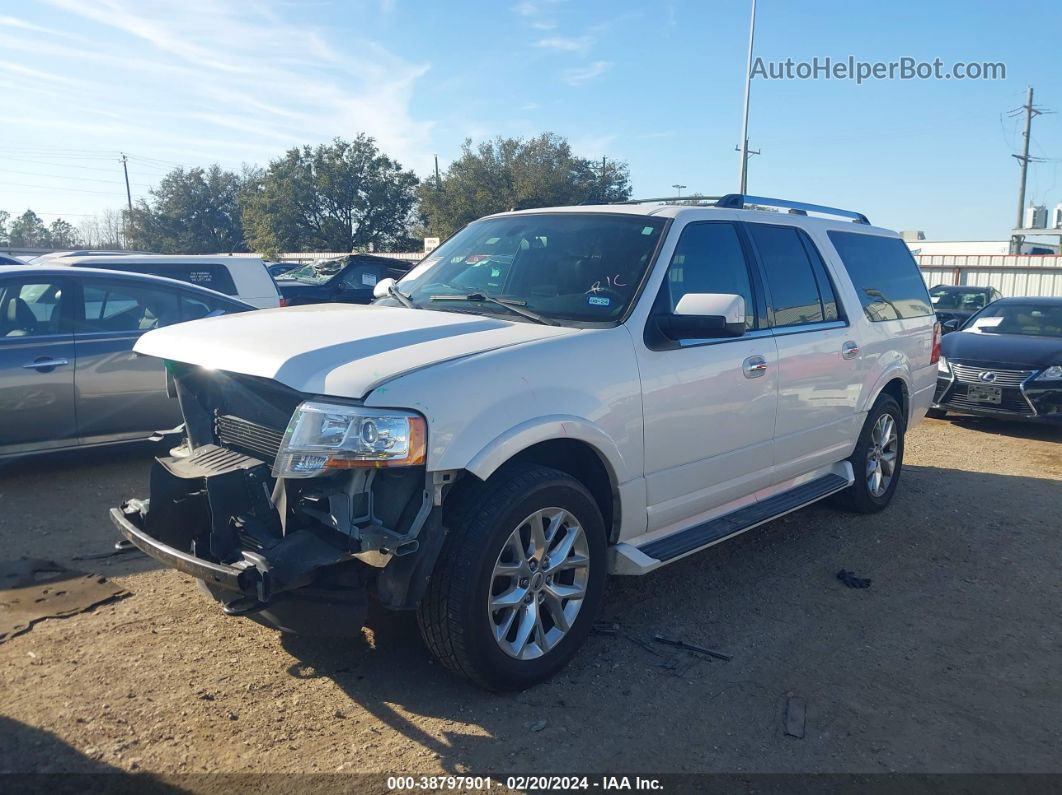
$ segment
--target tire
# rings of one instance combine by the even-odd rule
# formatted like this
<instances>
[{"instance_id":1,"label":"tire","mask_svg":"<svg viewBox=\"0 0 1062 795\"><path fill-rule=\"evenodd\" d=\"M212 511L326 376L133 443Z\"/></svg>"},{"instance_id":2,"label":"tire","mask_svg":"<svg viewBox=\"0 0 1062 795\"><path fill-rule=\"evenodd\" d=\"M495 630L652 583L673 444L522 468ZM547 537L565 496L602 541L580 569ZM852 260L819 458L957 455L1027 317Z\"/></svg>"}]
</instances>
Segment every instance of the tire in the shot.
<instances>
[{"instance_id":1,"label":"tire","mask_svg":"<svg viewBox=\"0 0 1062 795\"><path fill-rule=\"evenodd\" d=\"M929 408L926 413L925 417L932 419L944 419L947 415L947 411L944 409L933 408Z\"/></svg>"},{"instance_id":2,"label":"tire","mask_svg":"<svg viewBox=\"0 0 1062 795\"><path fill-rule=\"evenodd\" d=\"M566 665L587 637L599 608L606 577L606 535L600 511L586 487L566 473L543 466L520 463L504 466L487 481L460 485L464 489L452 494L443 519L448 533L417 614L421 635L434 657L447 668L490 690L519 690L544 681ZM543 530L536 548L530 535L535 524ZM561 567L558 549L571 540ZM492 611L489 605L514 603ZM581 590L582 599L570 597Z\"/></svg>"},{"instance_id":3,"label":"tire","mask_svg":"<svg viewBox=\"0 0 1062 795\"><path fill-rule=\"evenodd\" d=\"M904 448L904 437L906 425L901 407L891 395L883 394L877 400L868 415L852 455L849 459L855 474L854 484L838 494L835 501L840 507L854 512L866 514L876 513L888 506L895 492L901 474ZM891 444L892 452L891 470L887 484L879 483L878 487L884 486L879 492L873 485L870 473L872 465L880 458L882 462L882 470L887 469L888 460L885 455L878 456L878 448L875 431L881 424L888 425L890 420L896 436ZM890 445L885 445L887 451Z\"/></svg>"}]
</instances>

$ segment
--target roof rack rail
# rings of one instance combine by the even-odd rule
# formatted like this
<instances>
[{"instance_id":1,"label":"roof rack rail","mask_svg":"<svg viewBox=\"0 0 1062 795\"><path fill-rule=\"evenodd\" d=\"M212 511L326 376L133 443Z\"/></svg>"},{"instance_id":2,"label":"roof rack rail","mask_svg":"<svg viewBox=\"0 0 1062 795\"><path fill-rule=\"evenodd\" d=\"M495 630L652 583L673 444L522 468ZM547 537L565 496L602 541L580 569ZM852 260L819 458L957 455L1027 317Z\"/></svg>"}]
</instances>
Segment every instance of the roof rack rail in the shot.
<instances>
[{"instance_id":1,"label":"roof rack rail","mask_svg":"<svg viewBox=\"0 0 1062 795\"><path fill-rule=\"evenodd\" d=\"M664 197L637 199L626 200L614 203L623 205L632 204L663 203L681 203L689 205L707 203L714 206L720 198L719 196L703 196L691 195L693 196Z\"/></svg>"},{"instance_id":2,"label":"roof rack rail","mask_svg":"<svg viewBox=\"0 0 1062 795\"><path fill-rule=\"evenodd\" d=\"M722 197L716 202L716 206L721 208L744 209L747 204L769 207L785 208L797 214L805 214L812 212L837 216L851 219L858 223L869 225L869 220L866 215L853 211L815 204L764 197L739 194L729 194Z\"/></svg>"}]
</instances>

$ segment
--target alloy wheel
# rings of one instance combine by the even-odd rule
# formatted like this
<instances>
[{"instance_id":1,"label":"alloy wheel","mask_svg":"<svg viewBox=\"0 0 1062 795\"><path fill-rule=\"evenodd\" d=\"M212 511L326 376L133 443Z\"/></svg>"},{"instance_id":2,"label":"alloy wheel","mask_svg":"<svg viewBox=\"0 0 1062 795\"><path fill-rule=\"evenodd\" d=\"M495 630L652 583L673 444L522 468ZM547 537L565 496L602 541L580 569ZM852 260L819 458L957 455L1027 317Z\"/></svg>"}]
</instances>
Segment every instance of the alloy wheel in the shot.
<instances>
[{"instance_id":1,"label":"alloy wheel","mask_svg":"<svg viewBox=\"0 0 1062 795\"><path fill-rule=\"evenodd\" d=\"M891 414L885 413L878 418L873 427L866 462L866 479L868 490L873 497L881 497L887 491L896 471L898 448L898 437L896 421Z\"/></svg>"},{"instance_id":2,"label":"alloy wheel","mask_svg":"<svg viewBox=\"0 0 1062 795\"><path fill-rule=\"evenodd\" d=\"M494 637L500 648L509 656L522 660L539 658L555 647L568 634L583 604L589 575L590 554L586 535L577 518L563 508L551 507L536 511L519 523L508 537L494 566L488 600L488 613Z\"/></svg>"}]
</instances>

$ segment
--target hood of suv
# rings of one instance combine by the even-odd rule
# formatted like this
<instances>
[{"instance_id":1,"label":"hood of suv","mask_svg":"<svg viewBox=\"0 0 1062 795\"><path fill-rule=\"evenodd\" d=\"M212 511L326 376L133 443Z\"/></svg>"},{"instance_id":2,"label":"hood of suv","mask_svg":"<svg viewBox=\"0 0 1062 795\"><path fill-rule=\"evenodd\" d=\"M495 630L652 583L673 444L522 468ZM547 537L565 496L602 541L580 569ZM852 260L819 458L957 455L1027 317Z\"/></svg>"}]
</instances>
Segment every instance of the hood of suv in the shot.
<instances>
[{"instance_id":1,"label":"hood of suv","mask_svg":"<svg viewBox=\"0 0 1062 795\"><path fill-rule=\"evenodd\" d=\"M578 329L508 321L492 317L400 307L321 304L258 311L189 322L151 331L140 338L134 349L138 353L224 371L268 378L304 393L360 398L390 378L437 363L517 344L577 333Z\"/></svg>"}]
</instances>

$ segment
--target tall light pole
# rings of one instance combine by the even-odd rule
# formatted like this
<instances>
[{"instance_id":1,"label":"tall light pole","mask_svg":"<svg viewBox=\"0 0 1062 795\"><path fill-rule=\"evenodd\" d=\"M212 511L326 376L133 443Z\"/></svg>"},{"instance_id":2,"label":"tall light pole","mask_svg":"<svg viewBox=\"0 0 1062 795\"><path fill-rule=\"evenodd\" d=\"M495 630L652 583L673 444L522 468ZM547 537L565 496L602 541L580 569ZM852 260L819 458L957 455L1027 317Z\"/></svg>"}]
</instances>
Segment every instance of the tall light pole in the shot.
<instances>
[{"instance_id":1,"label":"tall light pole","mask_svg":"<svg viewBox=\"0 0 1062 795\"><path fill-rule=\"evenodd\" d=\"M681 198L681 190L687 187L686 185L676 184L671 185L677 192L677 197Z\"/></svg>"},{"instance_id":2,"label":"tall light pole","mask_svg":"<svg viewBox=\"0 0 1062 795\"><path fill-rule=\"evenodd\" d=\"M745 81L742 131L740 149L739 192L744 195L747 191L747 170L749 154L748 149L748 129L752 64L756 13L756 0L751 1L751 13Z\"/></svg>"}]
</instances>

